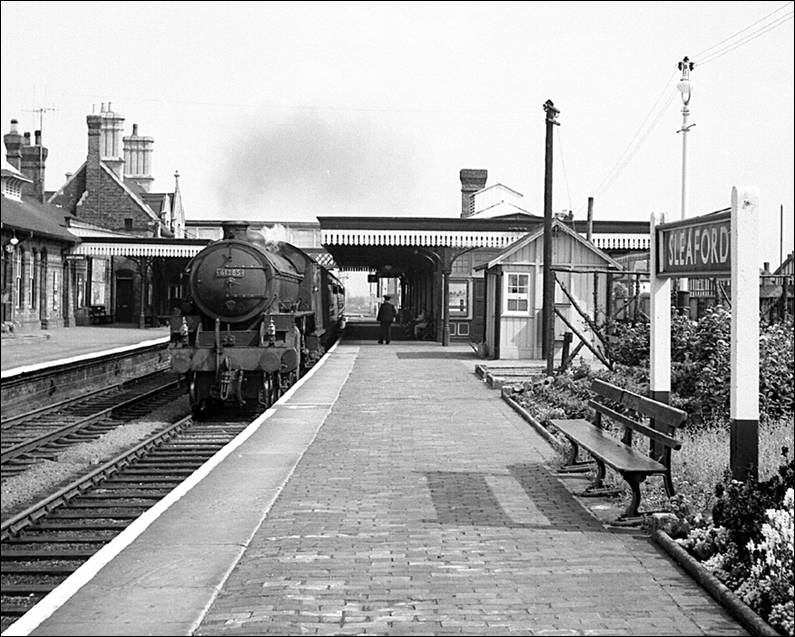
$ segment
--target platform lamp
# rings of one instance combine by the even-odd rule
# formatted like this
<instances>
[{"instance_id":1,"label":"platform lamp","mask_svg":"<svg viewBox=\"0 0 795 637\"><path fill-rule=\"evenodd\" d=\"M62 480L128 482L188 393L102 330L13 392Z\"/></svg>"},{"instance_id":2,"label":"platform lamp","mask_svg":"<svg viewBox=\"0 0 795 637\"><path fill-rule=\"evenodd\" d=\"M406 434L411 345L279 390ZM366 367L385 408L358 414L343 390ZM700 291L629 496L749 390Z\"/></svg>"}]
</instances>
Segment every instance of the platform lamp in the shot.
<instances>
[{"instance_id":1,"label":"platform lamp","mask_svg":"<svg viewBox=\"0 0 795 637\"><path fill-rule=\"evenodd\" d=\"M677 89L680 93L683 105L682 111L683 119L682 128L676 133L682 133L682 167L681 190L681 219L684 220L686 216L686 165L687 143L687 133L695 124L688 124L688 116L690 115L689 104L691 98L693 86L689 76L694 67L694 63L686 56L678 63L678 67L681 72L681 78L677 85ZM682 277L679 281L677 304L685 316L689 316L689 282L687 277Z\"/></svg>"}]
</instances>

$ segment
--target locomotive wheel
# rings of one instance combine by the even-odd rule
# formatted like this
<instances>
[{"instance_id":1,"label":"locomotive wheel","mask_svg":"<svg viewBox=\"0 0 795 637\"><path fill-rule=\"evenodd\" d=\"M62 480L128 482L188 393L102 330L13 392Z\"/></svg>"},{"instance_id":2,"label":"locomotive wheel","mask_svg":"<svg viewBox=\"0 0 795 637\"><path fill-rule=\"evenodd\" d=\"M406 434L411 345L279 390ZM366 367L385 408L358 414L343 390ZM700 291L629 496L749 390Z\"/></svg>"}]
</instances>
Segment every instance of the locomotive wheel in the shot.
<instances>
[{"instance_id":1,"label":"locomotive wheel","mask_svg":"<svg viewBox=\"0 0 795 637\"><path fill-rule=\"evenodd\" d=\"M278 372L274 372L271 376L271 386L272 390L271 397L272 395L271 405L275 403L279 399L281 395L281 374Z\"/></svg>"},{"instance_id":2,"label":"locomotive wheel","mask_svg":"<svg viewBox=\"0 0 795 637\"><path fill-rule=\"evenodd\" d=\"M280 376L278 372L266 373L262 375L262 385L259 392L259 402L260 406L266 409L273 405L277 401L281 394L281 390L280 386L281 382Z\"/></svg>"},{"instance_id":3,"label":"locomotive wheel","mask_svg":"<svg viewBox=\"0 0 795 637\"><path fill-rule=\"evenodd\" d=\"M194 418L199 418L203 410L202 401L199 400L197 393L197 382L196 373L194 372L188 377L189 385L189 397L191 408L191 413Z\"/></svg>"},{"instance_id":4,"label":"locomotive wheel","mask_svg":"<svg viewBox=\"0 0 795 637\"><path fill-rule=\"evenodd\" d=\"M266 409L270 407L271 401L270 374L264 373L263 372L261 385L258 394L258 403L261 408Z\"/></svg>"}]
</instances>

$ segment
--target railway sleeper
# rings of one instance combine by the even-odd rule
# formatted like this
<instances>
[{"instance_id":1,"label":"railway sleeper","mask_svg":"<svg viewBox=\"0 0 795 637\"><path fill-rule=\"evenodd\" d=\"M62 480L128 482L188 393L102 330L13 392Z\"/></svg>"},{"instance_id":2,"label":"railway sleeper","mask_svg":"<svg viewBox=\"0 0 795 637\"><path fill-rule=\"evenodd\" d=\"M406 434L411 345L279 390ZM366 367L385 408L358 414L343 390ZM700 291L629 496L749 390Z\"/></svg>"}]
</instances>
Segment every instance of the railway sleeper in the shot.
<instances>
[{"instance_id":1,"label":"railway sleeper","mask_svg":"<svg viewBox=\"0 0 795 637\"><path fill-rule=\"evenodd\" d=\"M162 486L156 485L151 485L107 484L103 484L100 491L95 493L85 494L85 497L98 498L106 497L111 498L134 497L138 497L142 499L159 499L166 495L172 489L171 485Z\"/></svg>"},{"instance_id":2,"label":"railway sleeper","mask_svg":"<svg viewBox=\"0 0 795 637\"><path fill-rule=\"evenodd\" d=\"M93 520L86 520L82 523L56 522L43 521L36 524L35 530L39 531L43 530L48 531L96 531L123 530L129 526L129 522L110 519L103 519L103 521Z\"/></svg>"},{"instance_id":3,"label":"railway sleeper","mask_svg":"<svg viewBox=\"0 0 795 637\"><path fill-rule=\"evenodd\" d=\"M180 478L175 478L171 479L161 476L138 475L130 476L124 475L126 476L114 476L112 479L115 484L141 484L145 483L154 484L172 485L181 483L184 479ZM103 487L107 486L107 483L103 483Z\"/></svg>"},{"instance_id":4,"label":"railway sleeper","mask_svg":"<svg viewBox=\"0 0 795 637\"><path fill-rule=\"evenodd\" d=\"M87 519L91 518L102 519L135 519L148 509L148 506L138 507L130 511L123 511L103 509L93 510L83 510L59 509L54 511L48 516L50 520L73 519Z\"/></svg>"},{"instance_id":5,"label":"railway sleeper","mask_svg":"<svg viewBox=\"0 0 795 637\"><path fill-rule=\"evenodd\" d=\"M42 560L84 560L91 557L96 553L96 549L82 550L77 549L44 551L40 550L10 550L4 549L0 557L2 561Z\"/></svg>"},{"instance_id":6,"label":"railway sleeper","mask_svg":"<svg viewBox=\"0 0 795 637\"><path fill-rule=\"evenodd\" d=\"M54 589L56 585L42 584L26 584L23 583L19 584L9 584L3 585L2 589L4 595L14 596L41 595L46 595Z\"/></svg>"},{"instance_id":7,"label":"railway sleeper","mask_svg":"<svg viewBox=\"0 0 795 637\"><path fill-rule=\"evenodd\" d=\"M94 544L107 542L115 537L118 533L104 536L98 535L88 535L79 537L69 536L61 536L53 534L29 535L20 536L5 541L5 544L11 546L19 544L53 543Z\"/></svg>"},{"instance_id":8,"label":"railway sleeper","mask_svg":"<svg viewBox=\"0 0 795 637\"><path fill-rule=\"evenodd\" d=\"M157 460L161 462L173 462L177 463L194 462L203 462L206 458L207 454L206 453L193 452L181 452L177 453L173 451L157 451L146 456L151 460Z\"/></svg>"},{"instance_id":9,"label":"railway sleeper","mask_svg":"<svg viewBox=\"0 0 795 637\"><path fill-rule=\"evenodd\" d=\"M6 603L0 604L0 615L7 617L20 617L29 611L34 604L34 602L29 602L26 604L18 604L20 605Z\"/></svg>"},{"instance_id":10,"label":"railway sleeper","mask_svg":"<svg viewBox=\"0 0 795 637\"><path fill-rule=\"evenodd\" d=\"M117 501L112 501L106 498L87 502L83 501L73 501L69 503L69 509L96 509L109 510L134 508L138 509L151 506L151 498L149 502L130 502L126 497Z\"/></svg>"},{"instance_id":11,"label":"railway sleeper","mask_svg":"<svg viewBox=\"0 0 795 637\"><path fill-rule=\"evenodd\" d=\"M157 501L163 497L158 493L148 492L142 491L138 493L134 491L123 491L119 493L86 493L81 496L81 500L106 501L120 501L130 499L149 501ZM162 493L167 493L167 490Z\"/></svg>"},{"instance_id":12,"label":"railway sleeper","mask_svg":"<svg viewBox=\"0 0 795 637\"><path fill-rule=\"evenodd\" d=\"M57 576L68 575L74 572L82 562L73 565L33 564L19 564L9 563L0 565L0 574L5 575L21 575L32 574L37 576L48 575Z\"/></svg>"},{"instance_id":13,"label":"railway sleeper","mask_svg":"<svg viewBox=\"0 0 795 637\"><path fill-rule=\"evenodd\" d=\"M142 476L179 475L194 471L194 469L177 468L157 462L148 462L142 459L124 470L124 476Z\"/></svg>"}]
</instances>

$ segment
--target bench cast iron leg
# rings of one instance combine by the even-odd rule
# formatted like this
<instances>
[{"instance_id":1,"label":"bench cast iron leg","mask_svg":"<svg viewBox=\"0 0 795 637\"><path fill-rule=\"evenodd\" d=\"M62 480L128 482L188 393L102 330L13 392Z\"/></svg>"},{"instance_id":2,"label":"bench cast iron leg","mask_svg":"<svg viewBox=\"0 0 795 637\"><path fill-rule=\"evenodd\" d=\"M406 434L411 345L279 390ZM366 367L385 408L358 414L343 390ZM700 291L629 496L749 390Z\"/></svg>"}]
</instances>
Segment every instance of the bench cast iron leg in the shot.
<instances>
[{"instance_id":1,"label":"bench cast iron leg","mask_svg":"<svg viewBox=\"0 0 795 637\"><path fill-rule=\"evenodd\" d=\"M592 488L601 488L604 486L603 481L606 475L606 468L604 462L598 458L594 457L594 459L597 465L597 473L592 484Z\"/></svg>"},{"instance_id":2,"label":"bench cast iron leg","mask_svg":"<svg viewBox=\"0 0 795 637\"><path fill-rule=\"evenodd\" d=\"M669 498L675 496L675 490L671 475L670 468L664 475L663 473L664 482L667 495Z\"/></svg>"},{"instance_id":3,"label":"bench cast iron leg","mask_svg":"<svg viewBox=\"0 0 795 637\"><path fill-rule=\"evenodd\" d=\"M574 465L578 464L579 446L573 440L569 440L571 445L571 449L566 460L566 465Z\"/></svg>"},{"instance_id":4,"label":"bench cast iron leg","mask_svg":"<svg viewBox=\"0 0 795 637\"><path fill-rule=\"evenodd\" d=\"M647 477L643 474L629 472L621 474L630 487L632 492L632 498L621 518L631 518L639 516L639 506L641 498L640 485Z\"/></svg>"}]
</instances>

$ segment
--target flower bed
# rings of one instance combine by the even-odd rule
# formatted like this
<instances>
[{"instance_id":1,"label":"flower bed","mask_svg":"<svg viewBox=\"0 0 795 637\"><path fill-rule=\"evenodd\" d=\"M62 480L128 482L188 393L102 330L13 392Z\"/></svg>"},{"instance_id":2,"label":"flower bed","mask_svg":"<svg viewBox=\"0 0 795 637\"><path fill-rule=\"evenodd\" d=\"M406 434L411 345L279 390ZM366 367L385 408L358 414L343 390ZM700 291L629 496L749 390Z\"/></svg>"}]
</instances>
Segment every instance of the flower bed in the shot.
<instances>
[{"instance_id":1,"label":"flower bed","mask_svg":"<svg viewBox=\"0 0 795 637\"><path fill-rule=\"evenodd\" d=\"M793 397L795 393L792 322L762 327L760 338L760 377L759 482L739 483L726 476L729 463L729 352L728 313L718 308L697 322L674 317L672 333L672 404L689 412L688 424L676 435L684 444L673 456L672 469L677 495L669 500L660 480L648 480L641 485L647 508L670 511L675 522L666 530L702 571L725 586L728 594L750 607L782 635L793 635L793 491L795 487L795 462L788 456L795 431L793 420ZM592 378L597 377L642 395L648 395L648 340L642 326L623 328L613 352L617 359L634 365L615 364L614 371L593 371L583 363L558 376L511 387L511 398L538 423L547 428L556 448L563 449L568 443L563 436L557 437L549 420L559 418L592 418L587 402ZM609 469L605 485L624 492L619 498L627 500L629 495L622 480Z\"/></svg>"},{"instance_id":2,"label":"flower bed","mask_svg":"<svg viewBox=\"0 0 795 637\"><path fill-rule=\"evenodd\" d=\"M793 636L795 615L793 581L793 549L794 491L791 485L795 479L795 460L780 466L779 475L763 482L740 482L733 480L718 485L718 501L713 509L711 519L696 518L682 511L671 531L677 542L705 568L783 635Z\"/></svg>"}]
</instances>

